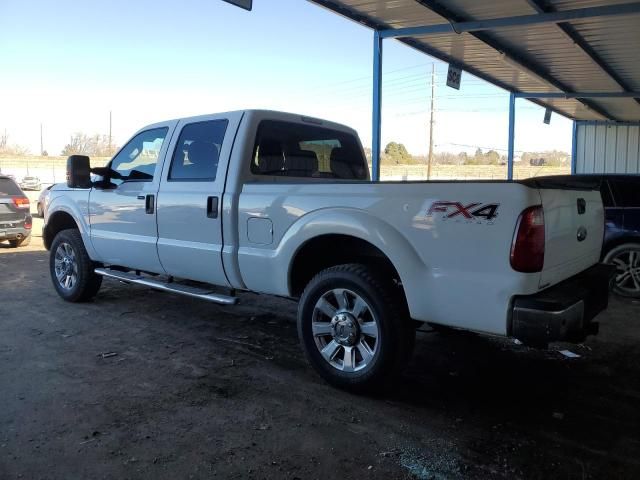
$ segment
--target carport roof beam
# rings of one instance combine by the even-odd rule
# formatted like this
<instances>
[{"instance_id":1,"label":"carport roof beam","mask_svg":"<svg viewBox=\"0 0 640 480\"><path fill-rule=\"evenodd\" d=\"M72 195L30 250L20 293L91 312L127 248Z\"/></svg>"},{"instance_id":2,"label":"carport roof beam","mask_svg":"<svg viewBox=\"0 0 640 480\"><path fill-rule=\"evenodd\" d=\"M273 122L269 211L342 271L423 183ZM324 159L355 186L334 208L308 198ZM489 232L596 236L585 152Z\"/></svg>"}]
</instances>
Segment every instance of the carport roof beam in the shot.
<instances>
[{"instance_id":1,"label":"carport roof beam","mask_svg":"<svg viewBox=\"0 0 640 480\"><path fill-rule=\"evenodd\" d=\"M623 91L628 92L633 90L630 84L617 73L614 69L589 43L576 29L575 27L567 23L558 23L557 27L578 47L606 74L616 83L618 84ZM539 13L546 13L558 11L555 6L548 4L547 0L526 0L529 5ZM635 98L635 101L640 104L640 98Z\"/></svg>"},{"instance_id":2,"label":"carport roof beam","mask_svg":"<svg viewBox=\"0 0 640 480\"><path fill-rule=\"evenodd\" d=\"M561 11L535 14L474 21L456 22L434 25L381 30L379 35L383 38L393 38L410 37L435 34L473 32L502 28L528 25L569 22L572 20L598 18L608 16L616 16L640 13L640 2L576 9Z\"/></svg>"},{"instance_id":3,"label":"carport roof beam","mask_svg":"<svg viewBox=\"0 0 640 480\"><path fill-rule=\"evenodd\" d=\"M543 99L578 99L601 98L640 98L640 92L573 92L569 93L551 92L515 92L514 94L517 98L536 99L534 98Z\"/></svg>"}]
</instances>

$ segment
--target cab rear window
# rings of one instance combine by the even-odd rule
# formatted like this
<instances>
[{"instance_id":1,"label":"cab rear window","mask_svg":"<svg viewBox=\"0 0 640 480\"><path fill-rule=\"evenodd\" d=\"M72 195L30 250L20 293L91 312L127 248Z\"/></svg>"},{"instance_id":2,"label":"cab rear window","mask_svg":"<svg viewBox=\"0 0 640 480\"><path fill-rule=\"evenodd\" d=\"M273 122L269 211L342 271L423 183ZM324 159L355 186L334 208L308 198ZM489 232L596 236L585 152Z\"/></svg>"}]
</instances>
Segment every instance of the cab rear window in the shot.
<instances>
[{"instance_id":1,"label":"cab rear window","mask_svg":"<svg viewBox=\"0 0 640 480\"><path fill-rule=\"evenodd\" d=\"M259 125L251 166L252 173L259 175L274 175L278 176L354 180L368 180L368 167L360 145L354 136L348 133L318 126L279 121L264 121Z\"/></svg>"},{"instance_id":2,"label":"cab rear window","mask_svg":"<svg viewBox=\"0 0 640 480\"><path fill-rule=\"evenodd\" d=\"M0 178L0 197L17 196L22 196L23 194L19 187L15 183L14 181L9 178Z\"/></svg>"}]
</instances>

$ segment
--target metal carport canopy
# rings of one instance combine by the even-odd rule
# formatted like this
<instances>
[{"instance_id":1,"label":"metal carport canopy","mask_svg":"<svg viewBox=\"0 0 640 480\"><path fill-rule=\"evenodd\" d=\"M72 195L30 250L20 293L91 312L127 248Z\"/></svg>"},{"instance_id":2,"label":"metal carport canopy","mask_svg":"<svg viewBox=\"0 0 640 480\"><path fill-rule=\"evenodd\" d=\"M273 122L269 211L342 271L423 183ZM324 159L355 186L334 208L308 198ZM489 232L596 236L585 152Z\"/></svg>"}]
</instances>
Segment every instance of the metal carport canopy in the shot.
<instances>
[{"instance_id":1,"label":"metal carport canopy","mask_svg":"<svg viewBox=\"0 0 640 480\"><path fill-rule=\"evenodd\" d=\"M381 77L382 47L384 38L394 38L424 53L454 65L512 93L510 103L509 152L509 179L512 175L514 112L515 98L525 98L574 120L640 121L640 2L625 0L501 0L488 1L468 0L309 0L375 30L374 39L373 158L374 180L379 178Z\"/></svg>"}]
</instances>

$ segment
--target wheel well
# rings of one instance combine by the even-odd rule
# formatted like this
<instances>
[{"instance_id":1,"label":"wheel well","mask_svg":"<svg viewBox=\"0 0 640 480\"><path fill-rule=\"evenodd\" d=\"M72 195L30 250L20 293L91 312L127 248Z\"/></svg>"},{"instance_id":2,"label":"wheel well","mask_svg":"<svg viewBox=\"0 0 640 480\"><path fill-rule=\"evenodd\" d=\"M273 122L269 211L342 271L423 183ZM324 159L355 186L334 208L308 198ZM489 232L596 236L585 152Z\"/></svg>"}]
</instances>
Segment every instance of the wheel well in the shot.
<instances>
[{"instance_id":1,"label":"wheel well","mask_svg":"<svg viewBox=\"0 0 640 480\"><path fill-rule=\"evenodd\" d=\"M317 237L306 242L298 251L295 256L289 273L290 291L294 297L299 297L309 282L316 274L325 269L333 266L350 263L359 263L369 265L374 265L388 275L401 289L400 277L393 264L381 250L372 244L362 239L346 235L330 234ZM401 296L405 299L403 290Z\"/></svg>"},{"instance_id":2,"label":"wheel well","mask_svg":"<svg viewBox=\"0 0 640 480\"><path fill-rule=\"evenodd\" d=\"M77 224L71 215L65 212L57 212L51 215L43 232L43 242L46 249L48 250L55 236L61 231L67 229L79 229Z\"/></svg>"}]
</instances>

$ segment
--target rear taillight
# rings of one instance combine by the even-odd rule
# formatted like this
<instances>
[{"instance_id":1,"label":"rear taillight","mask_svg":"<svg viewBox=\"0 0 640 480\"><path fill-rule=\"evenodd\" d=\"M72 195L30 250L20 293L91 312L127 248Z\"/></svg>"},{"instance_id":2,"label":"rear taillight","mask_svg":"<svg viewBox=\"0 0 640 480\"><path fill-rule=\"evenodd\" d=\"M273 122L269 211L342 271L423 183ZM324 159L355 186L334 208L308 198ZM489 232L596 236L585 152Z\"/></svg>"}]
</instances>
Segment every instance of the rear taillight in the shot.
<instances>
[{"instance_id":1,"label":"rear taillight","mask_svg":"<svg viewBox=\"0 0 640 480\"><path fill-rule=\"evenodd\" d=\"M17 208L24 209L29 209L30 207L30 202L28 198L26 197L15 196L11 198L13 203Z\"/></svg>"},{"instance_id":2,"label":"rear taillight","mask_svg":"<svg viewBox=\"0 0 640 480\"><path fill-rule=\"evenodd\" d=\"M24 224L24 228L29 230L30 229L32 228L32 219L29 215L25 221Z\"/></svg>"},{"instance_id":3,"label":"rear taillight","mask_svg":"<svg viewBox=\"0 0 640 480\"><path fill-rule=\"evenodd\" d=\"M545 231L543 207L540 205L527 208L522 213L519 218L512 244L510 262L513 269L520 272L528 273L539 272L543 269L545 246Z\"/></svg>"}]
</instances>

